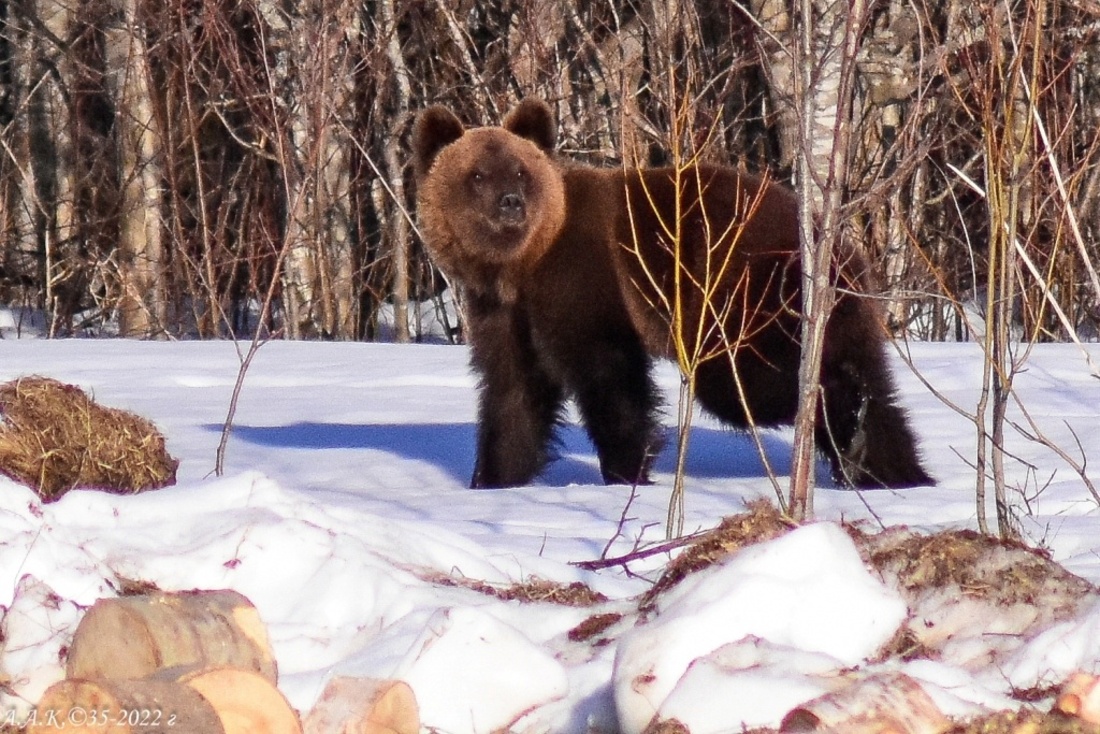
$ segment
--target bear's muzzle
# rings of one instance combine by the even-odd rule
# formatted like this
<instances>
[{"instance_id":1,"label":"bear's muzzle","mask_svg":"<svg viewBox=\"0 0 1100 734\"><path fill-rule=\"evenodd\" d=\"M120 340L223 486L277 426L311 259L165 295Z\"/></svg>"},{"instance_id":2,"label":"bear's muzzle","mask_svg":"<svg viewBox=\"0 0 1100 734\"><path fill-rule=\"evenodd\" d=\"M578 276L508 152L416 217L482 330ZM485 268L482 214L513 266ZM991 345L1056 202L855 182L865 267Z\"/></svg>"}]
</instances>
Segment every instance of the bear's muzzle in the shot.
<instances>
[{"instance_id":1,"label":"bear's muzzle","mask_svg":"<svg viewBox=\"0 0 1100 734\"><path fill-rule=\"evenodd\" d=\"M523 223L526 217L525 205L522 195L515 193L505 193L500 198L498 202L498 215L502 224L509 225L517 225Z\"/></svg>"}]
</instances>

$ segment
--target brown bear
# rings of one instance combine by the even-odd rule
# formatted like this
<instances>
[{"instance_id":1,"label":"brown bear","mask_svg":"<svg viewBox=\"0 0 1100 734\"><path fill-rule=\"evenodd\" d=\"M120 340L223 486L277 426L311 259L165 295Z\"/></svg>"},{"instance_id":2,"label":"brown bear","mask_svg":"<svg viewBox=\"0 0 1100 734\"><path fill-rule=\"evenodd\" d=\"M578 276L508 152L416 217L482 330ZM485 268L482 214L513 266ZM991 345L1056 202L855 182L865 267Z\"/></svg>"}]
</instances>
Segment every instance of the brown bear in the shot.
<instances>
[{"instance_id":1,"label":"brown bear","mask_svg":"<svg viewBox=\"0 0 1100 734\"><path fill-rule=\"evenodd\" d=\"M801 320L798 205L790 190L727 167L705 165L637 170L566 165L553 158L556 127L547 104L528 98L509 113L501 127L466 128L447 108L433 106L417 116L413 144L419 215L426 246L438 267L463 289L472 364L480 376L478 443L473 488L524 485L536 477L548 459L565 399L574 399L598 456L605 483L644 483L660 442L658 393L651 375L653 358L675 358L677 344L700 357L695 390L700 405L733 427L790 425L796 412ZM880 316L873 300L859 296L866 284L865 262L853 252L844 252L833 266L841 287L826 330L816 444L840 482L858 487L906 487L933 483L920 462L914 436L895 399Z\"/></svg>"}]
</instances>

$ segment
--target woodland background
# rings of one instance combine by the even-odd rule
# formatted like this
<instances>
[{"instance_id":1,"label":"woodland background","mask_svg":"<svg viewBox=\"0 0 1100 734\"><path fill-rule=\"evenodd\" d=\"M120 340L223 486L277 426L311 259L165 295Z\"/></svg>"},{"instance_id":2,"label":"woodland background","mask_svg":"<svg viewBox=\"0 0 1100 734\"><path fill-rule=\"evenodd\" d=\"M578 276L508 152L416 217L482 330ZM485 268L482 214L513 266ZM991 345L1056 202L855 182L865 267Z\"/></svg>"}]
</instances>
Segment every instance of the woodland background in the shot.
<instances>
[{"instance_id":1,"label":"woodland background","mask_svg":"<svg viewBox=\"0 0 1100 734\"><path fill-rule=\"evenodd\" d=\"M1030 341L1097 338L1100 326L1100 4L1095 0L889 0L813 3L815 109L796 106L793 9L783 0L549 0L481 2L470 0L0 0L0 301L23 313L45 313L50 335L103 334L156 338L280 335L289 338L416 340L422 336L420 317L446 290L418 241L408 144L414 114L432 102L447 104L469 123L496 124L518 99L533 94L549 100L557 115L562 156L599 165L661 164L677 148L790 182L799 138L799 115L815 115L850 137L843 177L824 175L835 159L824 149L811 160L822 181L845 181L840 196L844 227L876 263L893 330L919 339L970 339L972 315L1005 308L1016 336ZM851 116L836 126L836 64L854 58ZM842 28L855 22L857 43L841 48Z\"/></svg>"}]
</instances>

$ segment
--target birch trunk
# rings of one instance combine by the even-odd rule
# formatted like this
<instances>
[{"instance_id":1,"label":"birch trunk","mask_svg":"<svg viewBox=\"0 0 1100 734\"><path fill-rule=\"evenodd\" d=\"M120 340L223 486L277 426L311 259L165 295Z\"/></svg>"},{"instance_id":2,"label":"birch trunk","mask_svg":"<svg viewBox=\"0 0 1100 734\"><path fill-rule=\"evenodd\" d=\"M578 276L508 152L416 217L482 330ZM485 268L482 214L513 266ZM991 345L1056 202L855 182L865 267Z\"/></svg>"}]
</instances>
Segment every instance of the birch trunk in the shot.
<instances>
[{"instance_id":1,"label":"birch trunk","mask_svg":"<svg viewBox=\"0 0 1100 734\"><path fill-rule=\"evenodd\" d=\"M836 295L831 269L845 225L841 218L847 184L856 62L866 10L865 0L853 0L842 9L835 5L815 7L812 0L800 0L800 31L795 58L799 66L795 98L800 108L800 137L802 142L795 161L800 210L802 281L802 347L799 370L799 407L796 415L789 508L796 520L812 517L815 476L815 430L818 420L821 388L820 379L826 326ZM814 204L821 206L819 232L815 232Z\"/></svg>"},{"instance_id":2,"label":"birch trunk","mask_svg":"<svg viewBox=\"0 0 1100 734\"><path fill-rule=\"evenodd\" d=\"M124 337L153 337L165 333L166 303L163 244L162 239L160 183L162 179L158 155L162 145L157 133L149 84L147 59L136 12L136 0L123 0L118 9L121 23L107 32L108 79L118 112L122 189L119 253L119 334Z\"/></svg>"},{"instance_id":3,"label":"birch trunk","mask_svg":"<svg viewBox=\"0 0 1100 734\"><path fill-rule=\"evenodd\" d=\"M347 127L339 123L347 117L351 104L351 55L358 16L354 3L343 0L335 3L317 2L299 10L288 23L282 11L269 1L261 4L261 13L272 30L277 61L275 87L286 91L285 108L290 112L288 160L281 161L287 181L287 254L282 275L288 337L295 339L319 337L341 339L354 339L357 303L353 292L354 264L351 239L350 152Z\"/></svg>"},{"instance_id":4,"label":"birch trunk","mask_svg":"<svg viewBox=\"0 0 1100 734\"><path fill-rule=\"evenodd\" d=\"M351 70L359 17L357 4L348 0L338 0L332 3L320 2L316 14L310 14L315 26L298 35L300 45L299 56L304 60L302 100L308 113L308 121L315 158L307 163L312 176L314 210L306 214L314 233L319 295L313 310L323 336L338 339L354 339L357 305L354 295L354 261L351 238L350 152L349 128L341 122L349 117L353 95Z\"/></svg>"},{"instance_id":5,"label":"birch trunk","mask_svg":"<svg viewBox=\"0 0 1100 734\"><path fill-rule=\"evenodd\" d=\"M281 168L286 214L283 236L284 259L277 277L281 279L281 300L284 313L285 336L291 340L316 336L311 310L317 282L316 259L311 247L311 235L307 213L314 209L313 194L308 187L308 160L303 151L308 150L310 130L302 99L302 81L294 65L301 48L296 43L295 35L300 18L287 12L281 3L270 0L260 0L258 9L266 28L268 53L275 61L268 71L267 87L271 94L280 97L280 107L290 113L285 129L280 124L271 132L285 143L278 146L277 165Z\"/></svg>"},{"instance_id":6,"label":"birch trunk","mask_svg":"<svg viewBox=\"0 0 1100 734\"><path fill-rule=\"evenodd\" d=\"M397 6L396 0L383 0L381 7L382 22L381 35L386 40L387 56L391 65L396 95L393 117L394 123L385 152L386 175L389 181L388 190L396 200L388 209L389 225L387 229L392 235L391 245L393 276L392 295L393 302L394 338L397 343L410 342L409 319L409 227L401 210L405 200L403 168L397 154L396 142L399 138L400 127L408 113L411 95L408 67L405 63L398 34L396 18Z\"/></svg>"},{"instance_id":7,"label":"birch trunk","mask_svg":"<svg viewBox=\"0 0 1100 734\"><path fill-rule=\"evenodd\" d=\"M796 75L791 25L792 21L788 3L784 0L752 0L750 6L752 14L762 31L757 36L769 89L770 104L766 106L778 131L780 154L779 167L792 171L799 146L799 112L796 100Z\"/></svg>"}]
</instances>

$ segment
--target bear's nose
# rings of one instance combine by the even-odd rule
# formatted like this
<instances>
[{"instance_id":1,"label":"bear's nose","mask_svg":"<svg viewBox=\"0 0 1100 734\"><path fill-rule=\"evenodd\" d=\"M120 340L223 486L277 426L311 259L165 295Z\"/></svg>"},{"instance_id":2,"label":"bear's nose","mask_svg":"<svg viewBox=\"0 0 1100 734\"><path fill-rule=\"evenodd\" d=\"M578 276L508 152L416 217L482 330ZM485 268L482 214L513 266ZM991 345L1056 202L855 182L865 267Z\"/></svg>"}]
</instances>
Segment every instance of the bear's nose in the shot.
<instances>
[{"instance_id":1,"label":"bear's nose","mask_svg":"<svg viewBox=\"0 0 1100 734\"><path fill-rule=\"evenodd\" d=\"M516 221L522 220L524 216L524 205L522 197L515 193L506 193L499 198L498 206L501 216L507 220Z\"/></svg>"}]
</instances>

